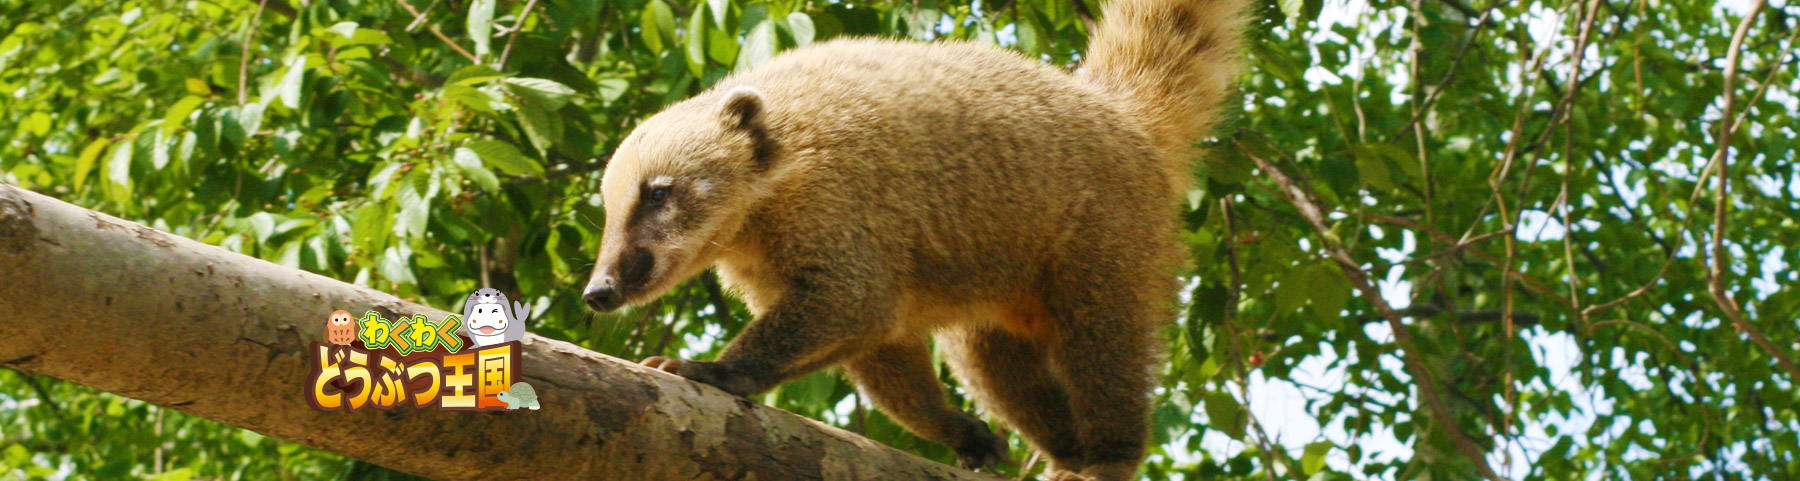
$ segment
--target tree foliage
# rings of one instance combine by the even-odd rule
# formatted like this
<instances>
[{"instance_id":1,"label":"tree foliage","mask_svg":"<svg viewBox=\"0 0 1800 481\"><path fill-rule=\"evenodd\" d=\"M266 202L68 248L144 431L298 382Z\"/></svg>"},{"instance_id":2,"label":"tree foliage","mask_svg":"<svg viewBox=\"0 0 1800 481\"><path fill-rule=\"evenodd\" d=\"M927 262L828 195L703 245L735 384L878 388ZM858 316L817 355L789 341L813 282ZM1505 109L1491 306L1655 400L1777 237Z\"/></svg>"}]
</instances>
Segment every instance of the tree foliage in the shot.
<instances>
[{"instance_id":1,"label":"tree foliage","mask_svg":"<svg viewBox=\"0 0 1800 481\"><path fill-rule=\"evenodd\" d=\"M1510 479L1674 478L1785 479L1800 477L1795 357L1800 355L1799 194L1795 150L1797 5L1664 1L1276 0L1259 5L1240 112L1208 144L1180 233L1193 253L1181 310L1167 330L1169 358L1158 397L1149 479L1477 478L1489 471ZM633 360L657 354L710 358L749 316L708 274L648 306L620 314L589 315L578 298L600 236L599 171L613 146L647 115L790 48L849 35L992 43L1075 70L1101 0L839 2L783 0L130 0L0 1L0 180L254 256L453 309L471 289L490 284L538 305L533 332ZM299 479L398 476L347 459L58 380L0 370L0 478ZM820 374L786 384L761 400L948 463L949 450L917 439L871 409L836 375ZM1015 460L1031 458L1015 436Z\"/></svg>"}]
</instances>

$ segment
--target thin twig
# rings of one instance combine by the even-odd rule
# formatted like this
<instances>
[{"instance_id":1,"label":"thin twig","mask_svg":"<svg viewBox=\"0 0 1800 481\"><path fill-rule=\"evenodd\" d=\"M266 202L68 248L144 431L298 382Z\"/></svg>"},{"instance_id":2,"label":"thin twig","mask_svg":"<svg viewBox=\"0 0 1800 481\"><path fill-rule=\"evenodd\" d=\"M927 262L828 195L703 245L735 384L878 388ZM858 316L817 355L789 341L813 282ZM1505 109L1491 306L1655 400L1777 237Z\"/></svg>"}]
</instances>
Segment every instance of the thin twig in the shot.
<instances>
[{"instance_id":1,"label":"thin twig","mask_svg":"<svg viewBox=\"0 0 1800 481\"><path fill-rule=\"evenodd\" d=\"M1464 233L1465 238L1471 235L1487 216L1488 211L1498 204L1500 211L1499 216L1505 228L1510 230L1514 227L1508 223L1513 218L1506 213L1504 200L1499 192L1502 181L1507 178L1518 153L1527 118L1532 111L1532 99L1536 93L1536 83L1543 79L1546 62L1561 31L1553 31L1543 51L1532 57L1527 57L1522 53L1529 50L1526 44L1528 37L1526 32L1519 30L1517 43L1521 52L1519 78L1520 96L1514 119L1501 161L1487 179L1494 192L1474 216L1475 220ZM1577 2L1570 2L1557 13L1565 13L1567 8L1572 8ZM1530 178L1526 175L1527 184Z\"/></svg>"},{"instance_id":2,"label":"thin twig","mask_svg":"<svg viewBox=\"0 0 1800 481\"><path fill-rule=\"evenodd\" d=\"M268 0L261 0L251 18L248 27L245 31L241 43L242 52L239 73L237 95L238 105L245 105L247 101L247 70L251 53L250 39L255 31L260 16Z\"/></svg>"},{"instance_id":3,"label":"thin twig","mask_svg":"<svg viewBox=\"0 0 1800 481\"><path fill-rule=\"evenodd\" d=\"M1451 249L1462 249L1471 244L1499 235L1514 235L1514 232L1504 231L1457 239L1439 230L1402 218L1355 212L1344 212L1345 214L1359 217L1374 221L1402 226L1423 232L1434 238L1452 245ZM1535 292L1548 296L1567 306L1572 306L1570 301L1547 286L1489 255L1478 250L1468 249L1466 251L1503 269L1508 277L1515 278L1525 282L1526 286Z\"/></svg>"},{"instance_id":4,"label":"thin twig","mask_svg":"<svg viewBox=\"0 0 1800 481\"><path fill-rule=\"evenodd\" d=\"M428 25L428 29L441 40L463 56L475 63L479 63L478 57L463 48L449 37L444 34L434 25ZM415 16L422 16L425 15L404 0L394 0Z\"/></svg>"},{"instance_id":5,"label":"thin twig","mask_svg":"<svg viewBox=\"0 0 1800 481\"><path fill-rule=\"evenodd\" d=\"M1276 447L1272 445L1271 440L1251 409L1249 390L1240 377L1240 389L1244 392L1245 402L1243 408L1243 412L1249 423L1255 432L1255 440L1260 447L1260 451L1266 465L1264 471L1270 481L1277 481L1275 451ZM1291 464L1288 470L1293 471Z\"/></svg>"},{"instance_id":6,"label":"thin twig","mask_svg":"<svg viewBox=\"0 0 1800 481\"><path fill-rule=\"evenodd\" d=\"M1496 4L1483 11L1478 20L1478 24L1453 59L1449 68L1443 77L1418 105L1418 109L1409 121L1393 135L1389 139L1390 143L1395 142L1404 137L1406 133L1422 120L1457 73L1466 55L1477 42L1482 31L1488 24L1487 20L1500 3Z\"/></svg>"},{"instance_id":7,"label":"thin twig","mask_svg":"<svg viewBox=\"0 0 1800 481\"><path fill-rule=\"evenodd\" d=\"M37 379L36 375L20 370L13 368L27 384L38 396L40 403L48 407L54 417L61 419L63 416L63 412L60 405L54 400L48 390Z\"/></svg>"},{"instance_id":8,"label":"thin twig","mask_svg":"<svg viewBox=\"0 0 1800 481\"><path fill-rule=\"evenodd\" d=\"M425 24L429 17L428 15L437 5L441 3L441 0L434 0L433 3L423 10L415 14L415 20L407 26L404 31L410 33L414 31L420 26Z\"/></svg>"},{"instance_id":9,"label":"thin twig","mask_svg":"<svg viewBox=\"0 0 1800 481\"><path fill-rule=\"evenodd\" d=\"M480 244L478 252L479 272L481 287L485 289L491 287L490 276L488 271L489 267L488 250L487 241Z\"/></svg>"},{"instance_id":10,"label":"thin twig","mask_svg":"<svg viewBox=\"0 0 1800 481\"><path fill-rule=\"evenodd\" d=\"M1597 322L1588 325L1586 329L1588 336L1592 337L1597 328L1615 324L1638 328L1650 333L1659 339L1668 348L1670 352L1686 360L1683 354L1670 339L1650 326L1626 319L1617 319Z\"/></svg>"},{"instance_id":11,"label":"thin twig","mask_svg":"<svg viewBox=\"0 0 1800 481\"><path fill-rule=\"evenodd\" d=\"M1040 459L1040 452L1035 450L1034 450L1028 460L1020 469L1019 474L1018 481L1023 481L1029 477L1031 472Z\"/></svg>"},{"instance_id":12,"label":"thin twig","mask_svg":"<svg viewBox=\"0 0 1800 481\"><path fill-rule=\"evenodd\" d=\"M514 24L508 41L504 47L495 67L503 70L510 53L522 32L525 22L534 10L538 0L529 0L520 14L518 19Z\"/></svg>"}]
</instances>

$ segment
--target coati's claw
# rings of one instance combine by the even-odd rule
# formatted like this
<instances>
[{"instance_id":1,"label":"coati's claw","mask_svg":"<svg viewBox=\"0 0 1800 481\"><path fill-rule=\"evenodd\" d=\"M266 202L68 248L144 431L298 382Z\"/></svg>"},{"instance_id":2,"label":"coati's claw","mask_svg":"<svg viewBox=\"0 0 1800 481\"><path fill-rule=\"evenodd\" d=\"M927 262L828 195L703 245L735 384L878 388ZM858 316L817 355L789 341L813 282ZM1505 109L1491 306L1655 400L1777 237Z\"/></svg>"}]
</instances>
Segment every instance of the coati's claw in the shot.
<instances>
[{"instance_id":1,"label":"coati's claw","mask_svg":"<svg viewBox=\"0 0 1800 481\"><path fill-rule=\"evenodd\" d=\"M658 356L652 356L642 361L642 365L674 374L698 382L712 386L741 397L747 397L758 392L754 379L747 376L732 373L730 369L716 362L694 361Z\"/></svg>"},{"instance_id":2,"label":"coati's claw","mask_svg":"<svg viewBox=\"0 0 1800 481\"><path fill-rule=\"evenodd\" d=\"M657 369L679 375L680 369L686 362L685 360L660 356L653 356L643 360L641 364L649 368Z\"/></svg>"},{"instance_id":3,"label":"coati's claw","mask_svg":"<svg viewBox=\"0 0 1800 481\"><path fill-rule=\"evenodd\" d=\"M1010 449L1005 439L994 434L984 422L971 418L972 425L962 445L955 448L961 467L973 470L985 470L997 467L1002 464L1011 464L1009 453Z\"/></svg>"}]
</instances>

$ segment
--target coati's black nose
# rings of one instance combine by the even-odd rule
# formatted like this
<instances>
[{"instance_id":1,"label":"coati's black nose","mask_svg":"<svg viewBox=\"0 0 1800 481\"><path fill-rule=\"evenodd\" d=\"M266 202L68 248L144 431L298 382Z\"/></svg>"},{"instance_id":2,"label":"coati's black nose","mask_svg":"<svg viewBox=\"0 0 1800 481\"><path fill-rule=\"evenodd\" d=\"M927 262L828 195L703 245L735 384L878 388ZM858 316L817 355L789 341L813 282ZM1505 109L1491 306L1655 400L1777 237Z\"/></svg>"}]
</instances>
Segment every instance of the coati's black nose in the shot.
<instances>
[{"instance_id":1,"label":"coati's black nose","mask_svg":"<svg viewBox=\"0 0 1800 481\"><path fill-rule=\"evenodd\" d=\"M609 312L619 307L623 302L624 298L622 293L618 288L617 282L610 276L606 276L587 286L584 292L584 301L589 308L597 312Z\"/></svg>"}]
</instances>

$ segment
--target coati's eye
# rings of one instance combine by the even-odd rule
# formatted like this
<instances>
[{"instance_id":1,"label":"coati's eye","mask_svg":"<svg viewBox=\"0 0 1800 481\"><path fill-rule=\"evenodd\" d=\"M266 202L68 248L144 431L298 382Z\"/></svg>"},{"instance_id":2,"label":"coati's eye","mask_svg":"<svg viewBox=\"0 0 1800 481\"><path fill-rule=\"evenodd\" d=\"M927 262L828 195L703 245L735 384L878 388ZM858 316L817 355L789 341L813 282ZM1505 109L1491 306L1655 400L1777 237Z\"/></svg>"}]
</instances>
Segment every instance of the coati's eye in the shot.
<instances>
[{"instance_id":1,"label":"coati's eye","mask_svg":"<svg viewBox=\"0 0 1800 481\"><path fill-rule=\"evenodd\" d=\"M659 205L663 203L669 194L670 189L667 187L657 187L652 189L646 198L649 205Z\"/></svg>"}]
</instances>

